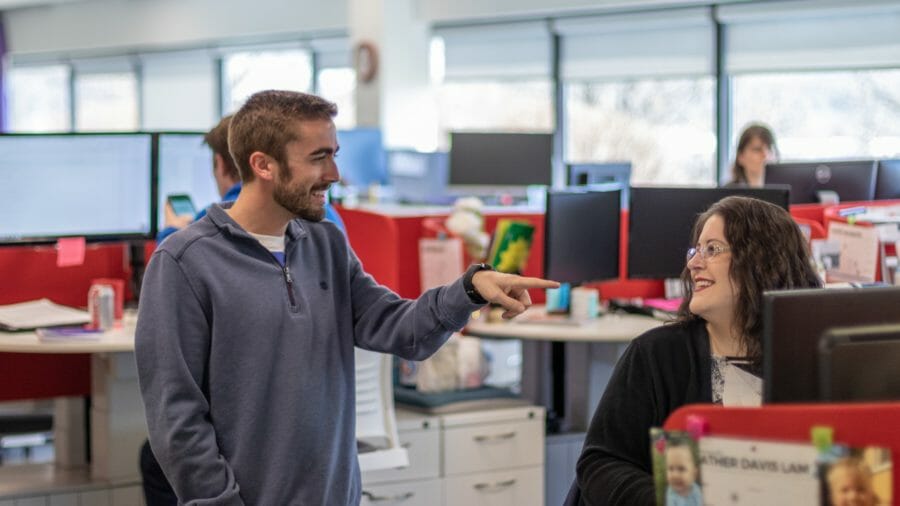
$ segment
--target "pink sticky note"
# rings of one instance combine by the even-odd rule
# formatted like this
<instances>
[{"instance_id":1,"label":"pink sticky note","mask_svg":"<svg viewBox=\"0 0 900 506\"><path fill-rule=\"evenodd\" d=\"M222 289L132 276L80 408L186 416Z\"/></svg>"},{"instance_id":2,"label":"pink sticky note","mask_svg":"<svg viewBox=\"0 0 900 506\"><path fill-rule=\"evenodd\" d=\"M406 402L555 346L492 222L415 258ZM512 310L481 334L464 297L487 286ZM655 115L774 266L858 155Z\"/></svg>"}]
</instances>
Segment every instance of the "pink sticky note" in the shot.
<instances>
[{"instance_id":1,"label":"pink sticky note","mask_svg":"<svg viewBox=\"0 0 900 506\"><path fill-rule=\"evenodd\" d=\"M57 267L79 266L84 263L86 244L84 237L73 237L71 238L60 238L57 243Z\"/></svg>"}]
</instances>

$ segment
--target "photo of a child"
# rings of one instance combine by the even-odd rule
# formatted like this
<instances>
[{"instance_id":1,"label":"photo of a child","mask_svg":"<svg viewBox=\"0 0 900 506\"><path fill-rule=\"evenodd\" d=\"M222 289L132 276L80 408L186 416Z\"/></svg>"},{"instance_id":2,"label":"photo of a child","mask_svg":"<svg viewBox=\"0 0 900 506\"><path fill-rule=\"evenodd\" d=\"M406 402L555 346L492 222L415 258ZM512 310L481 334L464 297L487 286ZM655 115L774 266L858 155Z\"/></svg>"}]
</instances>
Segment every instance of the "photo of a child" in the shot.
<instances>
[{"instance_id":1,"label":"photo of a child","mask_svg":"<svg viewBox=\"0 0 900 506\"><path fill-rule=\"evenodd\" d=\"M892 478L892 464L889 450L877 447L851 448L840 445L836 445L820 458L819 471L822 506L882 506L892 504L893 489Z\"/></svg>"},{"instance_id":2,"label":"photo of a child","mask_svg":"<svg viewBox=\"0 0 900 506\"><path fill-rule=\"evenodd\" d=\"M830 465L825 474L829 506L874 506L878 504L878 499L873 489L872 482L872 473L868 465L860 458L851 456L839 459Z\"/></svg>"},{"instance_id":3,"label":"photo of a child","mask_svg":"<svg viewBox=\"0 0 900 506\"><path fill-rule=\"evenodd\" d=\"M667 441L665 455L667 488L666 493L666 506L703 506L702 492L697 482L699 475L699 469L692 449L693 441L687 438L672 438Z\"/></svg>"},{"instance_id":4,"label":"photo of a child","mask_svg":"<svg viewBox=\"0 0 900 506\"><path fill-rule=\"evenodd\" d=\"M685 432L666 432L660 429L651 429L652 457L657 493L657 504L663 506L703 506L703 496L700 484L699 456L696 441Z\"/></svg>"}]
</instances>

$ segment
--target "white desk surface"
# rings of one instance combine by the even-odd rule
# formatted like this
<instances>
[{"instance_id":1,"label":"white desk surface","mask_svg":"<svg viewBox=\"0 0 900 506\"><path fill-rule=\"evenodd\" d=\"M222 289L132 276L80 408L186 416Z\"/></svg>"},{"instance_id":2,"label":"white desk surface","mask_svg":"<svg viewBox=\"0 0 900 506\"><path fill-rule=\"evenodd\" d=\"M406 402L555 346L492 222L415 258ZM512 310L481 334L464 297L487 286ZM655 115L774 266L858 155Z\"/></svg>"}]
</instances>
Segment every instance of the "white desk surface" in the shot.
<instances>
[{"instance_id":1,"label":"white desk surface","mask_svg":"<svg viewBox=\"0 0 900 506\"><path fill-rule=\"evenodd\" d=\"M69 354L86 353L127 352L134 352L134 338L136 319L136 312L126 311L121 325L103 333L91 335L97 339L76 339L48 342L40 340L35 332L0 332L0 352L23 353Z\"/></svg>"},{"instance_id":2,"label":"white desk surface","mask_svg":"<svg viewBox=\"0 0 900 506\"><path fill-rule=\"evenodd\" d=\"M647 316L628 314L607 314L595 319L585 321L578 324L543 323L538 319L544 314L544 306L535 306L529 308L526 312L510 321L492 322L473 320L466 326L464 333L475 337L498 338L512 338L532 340L583 342L625 343L651 329L664 324L664 322Z\"/></svg>"}]
</instances>

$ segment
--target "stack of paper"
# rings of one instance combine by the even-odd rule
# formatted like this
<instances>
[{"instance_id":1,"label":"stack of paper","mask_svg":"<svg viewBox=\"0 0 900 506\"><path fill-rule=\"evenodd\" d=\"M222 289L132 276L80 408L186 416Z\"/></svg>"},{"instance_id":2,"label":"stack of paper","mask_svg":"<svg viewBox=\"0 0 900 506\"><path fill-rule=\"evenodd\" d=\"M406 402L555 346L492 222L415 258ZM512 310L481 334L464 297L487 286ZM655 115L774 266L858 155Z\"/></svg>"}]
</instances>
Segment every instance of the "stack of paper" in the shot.
<instances>
[{"instance_id":1,"label":"stack of paper","mask_svg":"<svg viewBox=\"0 0 900 506\"><path fill-rule=\"evenodd\" d=\"M0 330L14 331L27 330L32 330L36 328L89 323L90 319L89 312L57 304L45 298L33 301L0 306Z\"/></svg>"}]
</instances>

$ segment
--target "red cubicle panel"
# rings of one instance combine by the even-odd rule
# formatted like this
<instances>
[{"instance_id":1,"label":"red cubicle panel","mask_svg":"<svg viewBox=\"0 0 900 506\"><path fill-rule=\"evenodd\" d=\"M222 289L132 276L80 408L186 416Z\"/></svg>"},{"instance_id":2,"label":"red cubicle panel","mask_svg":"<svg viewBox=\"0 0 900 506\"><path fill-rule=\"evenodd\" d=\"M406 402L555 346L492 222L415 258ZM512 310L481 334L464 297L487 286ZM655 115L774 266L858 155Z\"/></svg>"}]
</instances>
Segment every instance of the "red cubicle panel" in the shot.
<instances>
[{"instance_id":1,"label":"red cubicle panel","mask_svg":"<svg viewBox=\"0 0 900 506\"><path fill-rule=\"evenodd\" d=\"M0 248L0 304L8 304L46 297L60 304L78 307L86 306L88 289L93 278L113 278L130 279L130 268L125 246L121 244L88 245L83 265L70 267L56 267L56 249L52 246L21 246ZM0 353L0 401L7 400L88 395L90 391L90 356L86 354L34 354Z\"/></svg>"},{"instance_id":2,"label":"red cubicle panel","mask_svg":"<svg viewBox=\"0 0 900 506\"><path fill-rule=\"evenodd\" d=\"M340 208L339 212L345 225L349 242L362 262L364 267L378 282L387 286L405 298L415 298L421 293L420 285L418 239L434 235L425 227L428 219L445 219L447 215L437 215L431 214L390 216L375 212L357 209ZM492 233L499 219L508 218L530 221L535 227L531 252L523 274L527 276L541 276L543 271L543 214L525 214L499 213L487 215L485 219L486 232ZM534 302L544 302L543 293L531 292Z\"/></svg>"},{"instance_id":3,"label":"red cubicle panel","mask_svg":"<svg viewBox=\"0 0 900 506\"><path fill-rule=\"evenodd\" d=\"M894 484L900 484L900 466L896 463L900 452L900 433L897 429L900 418L900 402L886 403L833 404L782 404L768 405L758 408L726 408L718 405L702 404L681 407L668 418L665 424L666 430L686 430L688 417L695 416L704 419L708 425L708 434L716 436L731 436L803 442L810 442L810 427L815 426L831 426L834 430L834 442L854 447L875 446L890 448L894 462L892 470ZM900 504L900 494L894 494L894 504Z\"/></svg>"}]
</instances>

